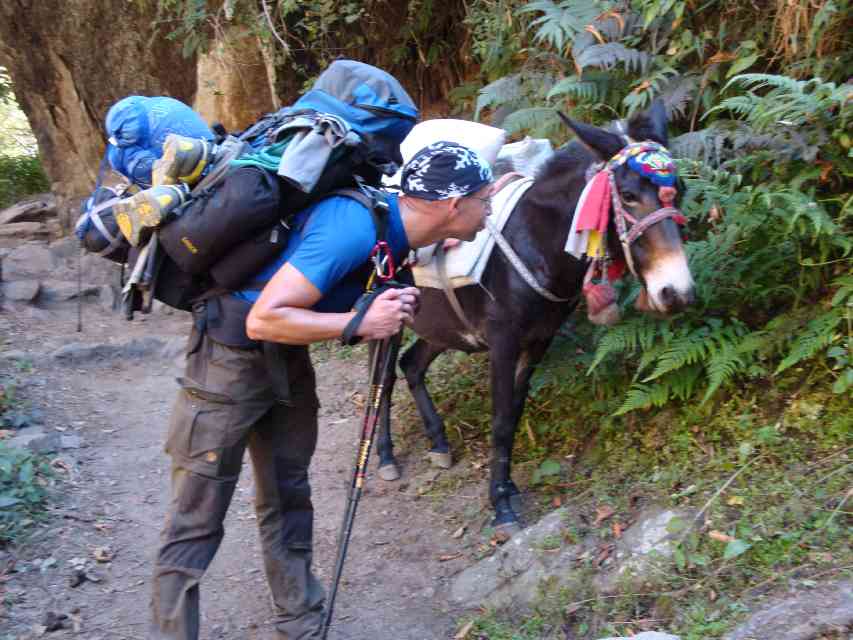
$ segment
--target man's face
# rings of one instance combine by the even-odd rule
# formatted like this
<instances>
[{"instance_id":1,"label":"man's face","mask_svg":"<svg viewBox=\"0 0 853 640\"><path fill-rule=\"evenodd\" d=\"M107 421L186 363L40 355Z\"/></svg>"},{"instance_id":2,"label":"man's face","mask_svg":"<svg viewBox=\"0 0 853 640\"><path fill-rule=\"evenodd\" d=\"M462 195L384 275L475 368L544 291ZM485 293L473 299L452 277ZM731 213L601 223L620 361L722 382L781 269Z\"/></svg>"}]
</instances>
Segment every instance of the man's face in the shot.
<instances>
[{"instance_id":1,"label":"man's face","mask_svg":"<svg viewBox=\"0 0 853 640\"><path fill-rule=\"evenodd\" d=\"M460 198L457 205L459 214L457 220L459 231L455 237L469 241L473 240L477 233L485 227L485 218L491 214L491 198L492 186L488 185L474 193Z\"/></svg>"}]
</instances>

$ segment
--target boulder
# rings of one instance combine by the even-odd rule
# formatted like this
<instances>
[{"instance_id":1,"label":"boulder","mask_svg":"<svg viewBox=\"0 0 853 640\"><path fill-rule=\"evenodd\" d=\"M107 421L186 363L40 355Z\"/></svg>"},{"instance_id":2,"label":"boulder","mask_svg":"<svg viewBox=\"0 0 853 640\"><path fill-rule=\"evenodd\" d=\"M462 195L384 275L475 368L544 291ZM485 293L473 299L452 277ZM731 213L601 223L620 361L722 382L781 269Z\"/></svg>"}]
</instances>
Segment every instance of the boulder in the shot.
<instances>
[{"instance_id":1,"label":"boulder","mask_svg":"<svg viewBox=\"0 0 853 640\"><path fill-rule=\"evenodd\" d=\"M19 202L7 208L0 211L0 225L6 225L10 223L29 222L44 222L46 218L55 217L57 213L56 200L50 193L41 195L36 198L30 198L25 201Z\"/></svg>"},{"instance_id":2,"label":"boulder","mask_svg":"<svg viewBox=\"0 0 853 640\"><path fill-rule=\"evenodd\" d=\"M42 286L38 280L19 280L13 282L1 283L0 286L4 299L15 302L29 303L35 300L38 296Z\"/></svg>"},{"instance_id":3,"label":"boulder","mask_svg":"<svg viewBox=\"0 0 853 640\"><path fill-rule=\"evenodd\" d=\"M99 296L101 291L101 285L93 284L82 284L78 286L78 282L73 282L53 280L45 280L42 284L42 298L48 302L61 302L76 299L79 295L83 297Z\"/></svg>"},{"instance_id":4,"label":"boulder","mask_svg":"<svg viewBox=\"0 0 853 640\"><path fill-rule=\"evenodd\" d=\"M748 620L724 637L725 640L811 640L833 632L843 633L853 628L853 581L843 580L824 583L810 588L803 587L792 593L775 597L758 607Z\"/></svg>"},{"instance_id":5,"label":"boulder","mask_svg":"<svg viewBox=\"0 0 853 640\"><path fill-rule=\"evenodd\" d=\"M468 608L483 606L499 608L529 609L548 592L570 591L582 588L583 579L576 570L577 560L583 550L582 546L566 544L562 535L568 515L566 509L558 509L545 517L536 524L515 535L492 555L460 573L454 580L451 586L450 598L455 604Z\"/></svg>"},{"instance_id":6,"label":"boulder","mask_svg":"<svg viewBox=\"0 0 853 640\"><path fill-rule=\"evenodd\" d=\"M9 240L37 240L49 237L50 231L44 223L38 222L17 222L0 225L0 239Z\"/></svg>"},{"instance_id":7,"label":"boulder","mask_svg":"<svg viewBox=\"0 0 853 640\"><path fill-rule=\"evenodd\" d=\"M61 447L60 433L56 432L47 433L40 427L29 427L20 431L14 436L7 441L10 447L28 450L38 454L47 454L57 452Z\"/></svg>"},{"instance_id":8,"label":"boulder","mask_svg":"<svg viewBox=\"0 0 853 640\"><path fill-rule=\"evenodd\" d=\"M616 593L627 582L640 583L645 582L653 564L658 561L670 558L674 552L676 535L671 532L676 529L680 531L692 521L693 513L688 510L653 508L643 512L632 526L626 529L616 546L610 571L598 575L595 579L595 586L599 592L610 595ZM679 522L682 526L678 527L672 526Z\"/></svg>"},{"instance_id":9,"label":"boulder","mask_svg":"<svg viewBox=\"0 0 853 640\"><path fill-rule=\"evenodd\" d=\"M36 278L40 279L49 277L52 273L56 266L56 259L46 245L29 243L18 247L7 254L4 258L2 275L4 281L10 281Z\"/></svg>"}]
</instances>

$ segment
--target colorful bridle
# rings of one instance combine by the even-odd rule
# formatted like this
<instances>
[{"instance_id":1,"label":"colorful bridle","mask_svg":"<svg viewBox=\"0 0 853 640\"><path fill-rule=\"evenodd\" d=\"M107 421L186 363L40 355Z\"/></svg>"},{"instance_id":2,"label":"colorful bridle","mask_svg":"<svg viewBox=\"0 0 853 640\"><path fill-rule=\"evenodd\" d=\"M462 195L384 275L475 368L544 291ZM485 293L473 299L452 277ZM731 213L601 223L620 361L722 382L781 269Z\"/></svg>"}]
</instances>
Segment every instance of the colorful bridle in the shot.
<instances>
[{"instance_id":1,"label":"colorful bridle","mask_svg":"<svg viewBox=\"0 0 853 640\"><path fill-rule=\"evenodd\" d=\"M612 209L614 224L623 250L626 265L633 275L638 276L630 250L631 245L656 223L669 218L682 225L686 223L686 219L680 210L674 206L677 174L672 157L665 147L651 140L627 145L604 165L595 165L590 168L591 175L578 203L566 250L579 258L584 255L598 262L606 258L606 234ZM623 165L658 186L658 197L663 206L650 214L638 219L625 210L615 179L615 169Z\"/></svg>"}]
</instances>

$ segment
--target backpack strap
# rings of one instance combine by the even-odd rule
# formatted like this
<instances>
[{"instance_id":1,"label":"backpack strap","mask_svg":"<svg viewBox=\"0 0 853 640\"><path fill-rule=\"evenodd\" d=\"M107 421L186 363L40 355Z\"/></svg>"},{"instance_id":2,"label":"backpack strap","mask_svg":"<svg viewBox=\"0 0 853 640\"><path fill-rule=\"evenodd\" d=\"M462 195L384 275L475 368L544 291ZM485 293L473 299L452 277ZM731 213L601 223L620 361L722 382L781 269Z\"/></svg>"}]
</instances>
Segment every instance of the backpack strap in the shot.
<instances>
[{"instance_id":1,"label":"backpack strap","mask_svg":"<svg viewBox=\"0 0 853 640\"><path fill-rule=\"evenodd\" d=\"M380 190L364 185L360 185L359 188L352 188L338 189L330 192L326 197L336 195L350 198L357 201L369 211L373 220L376 231L376 239L377 243L386 241L387 230L388 226L388 218L390 211L390 207L385 196Z\"/></svg>"}]
</instances>

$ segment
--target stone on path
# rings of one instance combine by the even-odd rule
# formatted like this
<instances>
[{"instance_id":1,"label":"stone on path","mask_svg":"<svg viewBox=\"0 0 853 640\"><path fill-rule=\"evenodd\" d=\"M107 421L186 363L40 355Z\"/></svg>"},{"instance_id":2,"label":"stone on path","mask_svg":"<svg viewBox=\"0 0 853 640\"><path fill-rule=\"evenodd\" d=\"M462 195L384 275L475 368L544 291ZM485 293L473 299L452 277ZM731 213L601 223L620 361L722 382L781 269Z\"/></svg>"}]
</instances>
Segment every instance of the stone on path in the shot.
<instances>
[{"instance_id":1,"label":"stone on path","mask_svg":"<svg viewBox=\"0 0 853 640\"><path fill-rule=\"evenodd\" d=\"M551 578L548 586L556 589L577 587L576 561L582 550L581 545L568 545L563 540L562 533L567 523L568 512L564 509L559 509L544 517L536 524L515 535L491 556L461 572L452 583L450 597L453 602L467 608L477 607L482 605L500 608L511 606L517 610L531 607L540 596L541 583L546 579Z\"/></svg>"},{"instance_id":2,"label":"stone on path","mask_svg":"<svg viewBox=\"0 0 853 640\"><path fill-rule=\"evenodd\" d=\"M27 279L29 280L19 280L12 282L0 283L0 290L2 292L4 299L15 302L20 302L29 303L35 300L38 296L41 290L41 283L37 280Z\"/></svg>"},{"instance_id":3,"label":"stone on path","mask_svg":"<svg viewBox=\"0 0 853 640\"><path fill-rule=\"evenodd\" d=\"M811 640L830 632L843 632L853 628L853 580L827 582L812 588L802 588L796 592L786 595L773 597L768 602L761 604L748 620L724 637L725 640Z\"/></svg>"},{"instance_id":4,"label":"stone on path","mask_svg":"<svg viewBox=\"0 0 853 640\"><path fill-rule=\"evenodd\" d=\"M8 282L17 280L48 277L56 267L56 260L52 252L44 244L23 244L9 253L3 258L2 269L2 277L4 281Z\"/></svg>"},{"instance_id":5,"label":"stone on path","mask_svg":"<svg viewBox=\"0 0 853 640\"><path fill-rule=\"evenodd\" d=\"M6 441L11 448L27 449L34 453L41 454L56 453L61 447L60 433L56 432L46 433L42 427L32 426L21 430Z\"/></svg>"}]
</instances>

